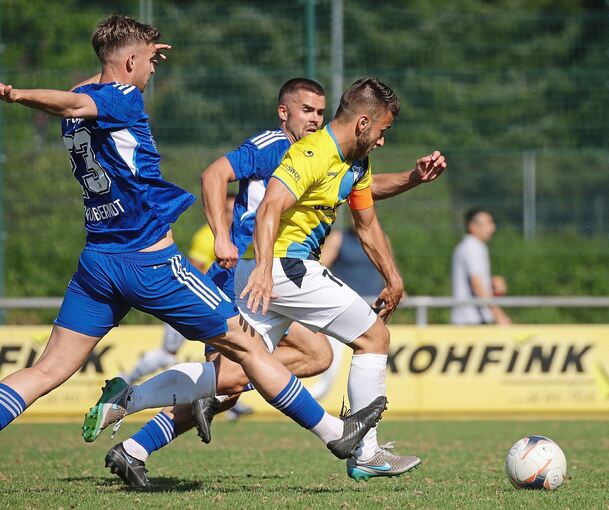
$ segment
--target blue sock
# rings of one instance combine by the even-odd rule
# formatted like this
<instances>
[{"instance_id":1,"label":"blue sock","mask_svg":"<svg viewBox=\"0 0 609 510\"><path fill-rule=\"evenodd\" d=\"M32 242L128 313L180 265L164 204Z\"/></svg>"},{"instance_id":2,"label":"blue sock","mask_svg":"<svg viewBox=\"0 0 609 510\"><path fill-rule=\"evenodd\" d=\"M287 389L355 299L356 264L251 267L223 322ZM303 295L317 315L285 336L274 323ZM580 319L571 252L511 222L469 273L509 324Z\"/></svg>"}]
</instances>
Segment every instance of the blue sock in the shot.
<instances>
[{"instance_id":1,"label":"blue sock","mask_svg":"<svg viewBox=\"0 0 609 510\"><path fill-rule=\"evenodd\" d=\"M275 397L269 401L270 404L305 428L310 429L319 423L324 415L325 411L296 377L293 374L286 387Z\"/></svg>"},{"instance_id":2,"label":"blue sock","mask_svg":"<svg viewBox=\"0 0 609 510\"><path fill-rule=\"evenodd\" d=\"M4 429L4 428L18 416L23 413L26 407L25 401L23 399L15 390L4 384L0 384L0 430Z\"/></svg>"},{"instance_id":3,"label":"blue sock","mask_svg":"<svg viewBox=\"0 0 609 510\"><path fill-rule=\"evenodd\" d=\"M255 389L251 382L244 386L243 391L244 392L251 391Z\"/></svg>"},{"instance_id":4,"label":"blue sock","mask_svg":"<svg viewBox=\"0 0 609 510\"><path fill-rule=\"evenodd\" d=\"M175 423L167 416L161 412L147 423L135 434L131 438L144 448L148 454L161 448L169 443L176 437L175 432Z\"/></svg>"}]
</instances>

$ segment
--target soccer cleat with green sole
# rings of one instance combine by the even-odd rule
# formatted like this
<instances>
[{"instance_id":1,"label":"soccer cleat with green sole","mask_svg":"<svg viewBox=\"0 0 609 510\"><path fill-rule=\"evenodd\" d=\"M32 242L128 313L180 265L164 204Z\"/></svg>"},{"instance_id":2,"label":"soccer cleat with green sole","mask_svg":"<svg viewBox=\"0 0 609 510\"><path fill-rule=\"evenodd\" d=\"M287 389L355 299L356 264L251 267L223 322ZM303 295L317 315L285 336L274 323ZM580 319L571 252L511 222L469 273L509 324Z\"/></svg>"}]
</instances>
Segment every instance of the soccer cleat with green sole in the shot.
<instances>
[{"instance_id":1,"label":"soccer cleat with green sole","mask_svg":"<svg viewBox=\"0 0 609 510\"><path fill-rule=\"evenodd\" d=\"M82 428L83 439L87 442L91 442L95 440L104 429L108 426L119 421L127 415L127 400L132 391L132 387L119 377L116 377L110 380L106 380L106 384L102 389L102 394L96 405L92 407L86 415Z\"/></svg>"}]
</instances>

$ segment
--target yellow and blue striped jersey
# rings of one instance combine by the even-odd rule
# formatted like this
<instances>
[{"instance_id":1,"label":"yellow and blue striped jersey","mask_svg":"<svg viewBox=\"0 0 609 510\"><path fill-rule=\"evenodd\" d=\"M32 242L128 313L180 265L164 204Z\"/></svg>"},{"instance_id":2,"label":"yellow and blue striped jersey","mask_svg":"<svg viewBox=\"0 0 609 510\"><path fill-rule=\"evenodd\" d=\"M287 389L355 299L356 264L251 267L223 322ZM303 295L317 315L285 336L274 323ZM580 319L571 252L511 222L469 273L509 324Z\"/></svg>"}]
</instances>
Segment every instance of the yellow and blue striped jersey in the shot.
<instances>
[{"instance_id":1,"label":"yellow and blue striped jersey","mask_svg":"<svg viewBox=\"0 0 609 510\"><path fill-rule=\"evenodd\" d=\"M277 239L274 246L274 257L284 257L302 259L319 259L321 248L336 218L336 209L346 201L352 190L362 190L370 187L372 182L369 159L353 162L345 159L328 124L324 129L309 135L291 146L272 176L280 180L296 196L297 202L282 214ZM254 258L253 246L250 246L243 258Z\"/></svg>"}]
</instances>

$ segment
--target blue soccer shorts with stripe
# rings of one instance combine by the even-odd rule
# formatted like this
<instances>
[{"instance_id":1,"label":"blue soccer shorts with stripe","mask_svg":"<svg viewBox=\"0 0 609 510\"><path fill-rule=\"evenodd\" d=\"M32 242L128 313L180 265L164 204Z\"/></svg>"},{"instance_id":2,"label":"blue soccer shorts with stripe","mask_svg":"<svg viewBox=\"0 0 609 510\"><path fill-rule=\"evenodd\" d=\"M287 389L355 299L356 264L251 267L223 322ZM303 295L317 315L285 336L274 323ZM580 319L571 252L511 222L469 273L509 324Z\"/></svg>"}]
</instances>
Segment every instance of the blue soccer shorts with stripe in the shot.
<instances>
[{"instance_id":1,"label":"blue soccer shorts with stripe","mask_svg":"<svg viewBox=\"0 0 609 510\"><path fill-rule=\"evenodd\" d=\"M77 269L69 284L55 324L86 335L100 337L116 326L132 307L153 315L171 326L189 340L207 340L221 335L227 331L226 320L237 315L238 311L229 297L216 286L212 280L197 269L179 251L175 244L165 249L152 252L138 252L111 254L86 249L82 252Z\"/></svg>"}]
</instances>

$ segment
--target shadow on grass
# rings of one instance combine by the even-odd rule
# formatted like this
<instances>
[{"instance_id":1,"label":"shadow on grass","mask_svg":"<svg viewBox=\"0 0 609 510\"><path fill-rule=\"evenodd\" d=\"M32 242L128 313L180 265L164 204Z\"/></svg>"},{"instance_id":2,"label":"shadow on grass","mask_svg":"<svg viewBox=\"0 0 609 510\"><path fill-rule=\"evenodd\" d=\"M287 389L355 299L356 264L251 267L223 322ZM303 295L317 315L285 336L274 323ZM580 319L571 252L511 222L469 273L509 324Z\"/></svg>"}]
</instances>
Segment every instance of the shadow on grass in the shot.
<instances>
[{"instance_id":1,"label":"shadow on grass","mask_svg":"<svg viewBox=\"0 0 609 510\"><path fill-rule=\"evenodd\" d=\"M204 481L177 478L173 477L156 477L150 479L152 486L144 492L186 492L203 489L206 485ZM121 488L125 491L141 491L143 490L126 485L119 477L114 478L93 476L83 476L81 477L65 477L58 480L66 482L86 482L99 488L106 487L117 487Z\"/></svg>"},{"instance_id":2,"label":"shadow on grass","mask_svg":"<svg viewBox=\"0 0 609 510\"><path fill-rule=\"evenodd\" d=\"M99 488L117 488L126 492L145 492L149 493L170 492L189 492L199 490L208 490L219 494L248 493L258 493L262 491L266 493L278 493L284 496L287 491L296 494L352 494L360 488L349 485L343 486L319 485L306 486L300 485L284 485L275 487L260 483L256 481L267 481L271 479L276 480L280 477L264 475L258 476L249 476L244 477L228 476L221 479L210 477L199 480L185 479L173 477L156 477L150 478L151 487L147 489L139 489L127 485L118 478L101 477L97 476L65 477L58 480L65 482L79 482L88 483Z\"/></svg>"}]
</instances>

